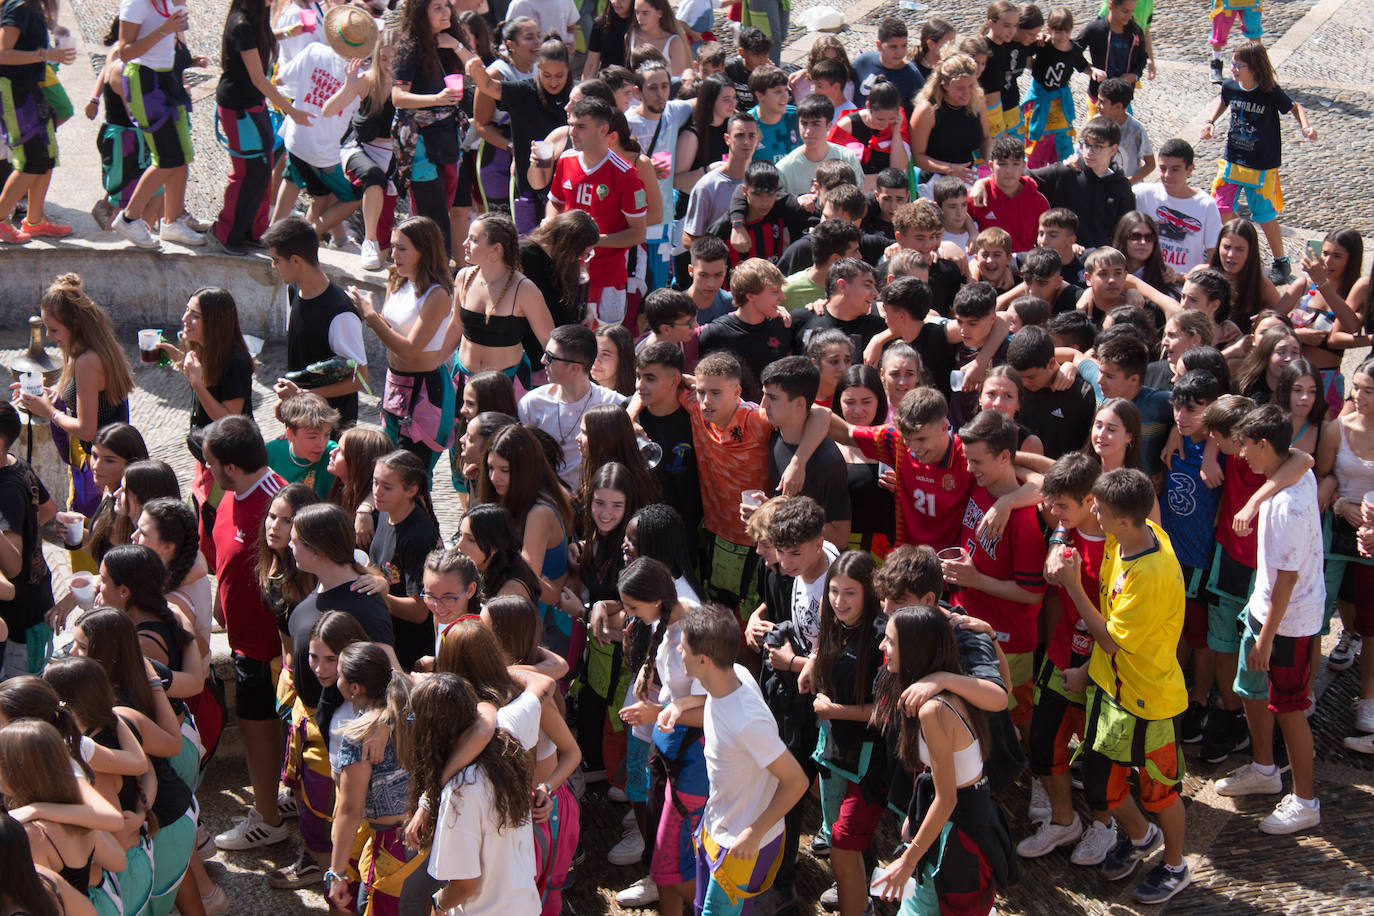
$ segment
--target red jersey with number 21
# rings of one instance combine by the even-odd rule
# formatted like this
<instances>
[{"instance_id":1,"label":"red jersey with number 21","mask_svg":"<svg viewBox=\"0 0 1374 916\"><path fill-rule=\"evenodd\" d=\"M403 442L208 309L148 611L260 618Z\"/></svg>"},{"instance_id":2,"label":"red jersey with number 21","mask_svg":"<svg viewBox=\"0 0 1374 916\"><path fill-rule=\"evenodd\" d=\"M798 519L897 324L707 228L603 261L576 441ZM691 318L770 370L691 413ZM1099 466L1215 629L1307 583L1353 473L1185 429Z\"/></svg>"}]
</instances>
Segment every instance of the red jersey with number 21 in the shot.
<instances>
[{"instance_id":1,"label":"red jersey with number 21","mask_svg":"<svg viewBox=\"0 0 1374 916\"><path fill-rule=\"evenodd\" d=\"M928 545L938 550L959 544L964 512L973 481L965 462L962 444L957 435L952 435L944 458L937 464L929 464L916 460L895 427L890 424L885 426L855 427L852 431L853 443L865 456L894 468L897 480L896 503L897 512L896 545Z\"/></svg>"},{"instance_id":2,"label":"red jersey with number 21","mask_svg":"<svg viewBox=\"0 0 1374 916\"><path fill-rule=\"evenodd\" d=\"M628 219L647 215L647 197L643 183L632 165L613 152L609 152L597 165L588 168L577 151L569 149L558 159L549 191L550 196L564 207L586 211L593 217L603 237L629 228ZM624 289L628 279L626 263L627 249L597 246L587 268L591 287L595 289L610 287Z\"/></svg>"}]
</instances>

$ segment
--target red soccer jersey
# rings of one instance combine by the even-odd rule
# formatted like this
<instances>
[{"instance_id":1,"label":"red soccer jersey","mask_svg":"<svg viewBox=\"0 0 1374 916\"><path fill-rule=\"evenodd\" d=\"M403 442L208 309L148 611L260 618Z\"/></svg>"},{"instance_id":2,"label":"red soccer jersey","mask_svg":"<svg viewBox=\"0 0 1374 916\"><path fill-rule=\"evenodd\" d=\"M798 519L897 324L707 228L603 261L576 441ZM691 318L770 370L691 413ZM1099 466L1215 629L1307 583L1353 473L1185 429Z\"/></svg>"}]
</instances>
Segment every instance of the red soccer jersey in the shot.
<instances>
[{"instance_id":1,"label":"red soccer jersey","mask_svg":"<svg viewBox=\"0 0 1374 916\"><path fill-rule=\"evenodd\" d=\"M1220 521L1216 527L1216 540L1232 558L1254 570L1257 563L1258 525L1252 525L1248 535L1238 536L1234 531L1230 522L1250 498L1265 482L1266 478L1252 470L1248 463L1238 456L1222 455L1224 479L1218 514Z\"/></svg>"},{"instance_id":2,"label":"red soccer jersey","mask_svg":"<svg viewBox=\"0 0 1374 916\"><path fill-rule=\"evenodd\" d=\"M274 472L268 471L251 489L243 493L227 493L219 504L213 530L215 550L215 571L218 587L216 599L223 615L231 649L255 661L269 662L282 653L274 615L265 603L256 575L257 545L268 509L276 494L286 483Z\"/></svg>"},{"instance_id":3,"label":"red soccer jersey","mask_svg":"<svg viewBox=\"0 0 1374 916\"><path fill-rule=\"evenodd\" d=\"M963 517L962 533L957 544L969 551L976 570L994 579L1011 582L1031 592L1042 593L1046 587L1043 574L1046 552L1046 544L1034 506L1021 507L1012 512L1002 536L998 539L980 539L975 533L978 525L996 500L987 490L975 484L971 490ZM970 615L985 621L993 627L1004 652L1011 654L1034 651L1037 640L1037 621L1040 605L1009 601L972 588L961 588L953 597L954 603Z\"/></svg>"},{"instance_id":4,"label":"red soccer jersey","mask_svg":"<svg viewBox=\"0 0 1374 916\"><path fill-rule=\"evenodd\" d=\"M610 151L599 163L589 168L576 151L569 149L558 159L549 189L549 196L565 207L583 210L591 214L603 236L628 229L628 218L645 216L647 212L647 199L644 186L633 165ZM587 268L591 287L624 289L627 283L626 249L622 247L597 247Z\"/></svg>"},{"instance_id":5,"label":"red soccer jersey","mask_svg":"<svg viewBox=\"0 0 1374 916\"><path fill-rule=\"evenodd\" d=\"M1053 664L1062 671L1074 665L1073 656L1079 656L1077 664L1084 664L1091 655L1093 639L1087 632L1078 630L1079 615L1076 605L1064 588L1056 585L1055 590L1059 597L1061 609L1059 620L1055 630L1051 635L1047 651ZM1084 590L1095 608L1099 605L1099 574L1105 546L1105 537L1087 537L1075 528L1070 533L1073 548L1077 549L1082 561L1080 576ZM1049 550L1059 549L1057 545L1050 545Z\"/></svg>"},{"instance_id":6,"label":"red soccer jersey","mask_svg":"<svg viewBox=\"0 0 1374 916\"><path fill-rule=\"evenodd\" d=\"M957 435L950 435L950 446L938 464L928 464L916 460L893 425L856 428L852 432L854 443L865 456L895 468L897 480L896 505L897 511L896 546L927 544L938 550L958 543L966 504L973 482L965 461L962 444Z\"/></svg>"},{"instance_id":7,"label":"red soccer jersey","mask_svg":"<svg viewBox=\"0 0 1374 916\"><path fill-rule=\"evenodd\" d=\"M987 206L979 207L970 202L968 210L980 229L998 227L1008 232L1012 239L1013 252L1027 251L1036 246L1039 216L1050 208L1048 200L1038 189L1033 179L1023 175L1021 179L1021 190L1012 198L1002 193L994 182L989 182L987 190Z\"/></svg>"}]
</instances>

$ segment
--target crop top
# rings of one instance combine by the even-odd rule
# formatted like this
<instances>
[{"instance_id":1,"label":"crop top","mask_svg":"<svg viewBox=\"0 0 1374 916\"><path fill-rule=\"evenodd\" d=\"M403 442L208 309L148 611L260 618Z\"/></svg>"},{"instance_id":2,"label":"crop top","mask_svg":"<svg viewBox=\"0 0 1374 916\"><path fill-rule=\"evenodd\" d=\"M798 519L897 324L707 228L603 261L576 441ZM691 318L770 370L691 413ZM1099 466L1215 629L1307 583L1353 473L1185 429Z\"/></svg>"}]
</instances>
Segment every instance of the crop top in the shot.
<instances>
[{"instance_id":1,"label":"crop top","mask_svg":"<svg viewBox=\"0 0 1374 916\"><path fill-rule=\"evenodd\" d=\"M461 287L460 314L463 325L463 336L477 346L498 348L522 345L525 335L529 328L528 319L514 314L504 315L490 315L465 308L462 304L473 281L479 273L475 268L470 270ZM505 297L507 289L503 288L497 298L496 308ZM519 283L515 288L518 297ZM520 283L526 279L522 275ZM511 284L508 278L507 287Z\"/></svg>"},{"instance_id":2,"label":"crop top","mask_svg":"<svg viewBox=\"0 0 1374 916\"><path fill-rule=\"evenodd\" d=\"M404 285L388 296L383 306L382 316L392 328L402 335L408 335L418 320L423 303L434 290L440 287L436 284L430 287L422 297L417 297L413 281L407 280ZM445 315L434 335L424 348L423 352L439 351L452 316Z\"/></svg>"},{"instance_id":3,"label":"crop top","mask_svg":"<svg viewBox=\"0 0 1374 916\"><path fill-rule=\"evenodd\" d=\"M978 779L983 771L983 762L981 744L968 725L966 719L951 705L941 698L944 704L957 715L973 739L967 747L953 751L953 760L956 786L964 786ZM930 753L923 734L918 737L918 751L921 761L930 766Z\"/></svg>"}]
</instances>

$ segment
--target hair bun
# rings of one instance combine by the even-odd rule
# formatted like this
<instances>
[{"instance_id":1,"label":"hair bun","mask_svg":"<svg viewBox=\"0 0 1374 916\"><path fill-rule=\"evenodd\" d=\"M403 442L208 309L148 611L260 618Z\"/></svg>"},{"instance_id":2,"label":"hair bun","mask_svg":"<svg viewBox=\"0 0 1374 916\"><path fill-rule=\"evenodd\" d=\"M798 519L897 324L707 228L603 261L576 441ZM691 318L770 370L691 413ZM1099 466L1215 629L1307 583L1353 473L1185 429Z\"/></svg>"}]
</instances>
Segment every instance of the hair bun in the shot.
<instances>
[{"instance_id":1,"label":"hair bun","mask_svg":"<svg viewBox=\"0 0 1374 916\"><path fill-rule=\"evenodd\" d=\"M83 281L80 275L73 272L69 272L59 276L53 281L53 286L73 290L79 292L83 291Z\"/></svg>"}]
</instances>

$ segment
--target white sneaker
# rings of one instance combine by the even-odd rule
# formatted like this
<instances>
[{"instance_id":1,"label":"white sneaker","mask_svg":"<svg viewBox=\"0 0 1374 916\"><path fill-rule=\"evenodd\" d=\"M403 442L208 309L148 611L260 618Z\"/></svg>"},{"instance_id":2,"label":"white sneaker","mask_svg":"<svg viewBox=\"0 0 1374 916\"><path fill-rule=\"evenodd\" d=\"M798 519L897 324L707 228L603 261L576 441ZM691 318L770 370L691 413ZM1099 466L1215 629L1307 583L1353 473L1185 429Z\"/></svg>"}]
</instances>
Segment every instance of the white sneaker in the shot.
<instances>
[{"instance_id":1,"label":"white sneaker","mask_svg":"<svg viewBox=\"0 0 1374 916\"><path fill-rule=\"evenodd\" d=\"M622 827L622 832L627 831L631 829L638 830L638 822L634 810L629 810L622 819L621 825Z\"/></svg>"},{"instance_id":2,"label":"white sneaker","mask_svg":"<svg viewBox=\"0 0 1374 916\"><path fill-rule=\"evenodd\" d=\"M267 825L262 819L256 808L250 808L246 817L235 819L235 825L229 830L217 835L214 840L218 849L241 850L272 845L285 841L290 837L290 831L284 823L273 826Z\"/></svg>"},{"instance_id":3,"label":"white sneaker","mask_svg":"<svg viewBox=\"0 0 1374 916\"><path fill-rule=\"evenodd\" d=\"M222 886L215 885L214 890L209 894L201 897L202 906L207 916L220 916L230 910L230 901Z\"/></svg>"},{"instance_id":4,"label":"white sneaker","mask_svg":"<svg viewBox=\"0 0 1374 916\"><path fill-rule=\"evenodd\" d=\"M1344 744L1347 748L1361 753L1374 755L1374 734L1368 734L1357 736L1352 736L1344 738Z\"/></svg>"},{"instance_id":5,"label":"white sneaker","mask_svg":"<svg viewBox=\"0 0 1374 916\"><path fill-rule=\"evenodd\" d=\"M1118 839L1115 821L1111 819L1106 825L1094 819L1083 834L1082 838L1071 855L1070 860L1073 864L1083 866L1099 866L1115 846Z\"/></svg>"},{"instance_id":6,"label":"white sneaker","mask_svg":"<svg viewBox=\"0 0 1374 916\"><path fill-rule=\"evenodd\" d=\"M1358 732L1374 732L1374 698L1367 699L1356 699L1355 704L1355 727Z\"/></svg>"},{"instance_id":7,"label":"white sneaker","mask_svg":"<svg viewBox=\"0 0 1374 916\"><path fill-rule=\"evenodd\" d=\"M298 806L293 791L282 786L278 791L277 802L278 813L280 819L293 818L298 817Z\"/></svg>"},{"instance_id":8,"label":"white sneaker","mask_svg":"<svg viewBox=\"0 0 1374 916\"><path fill-rule=\"evenodd\" d=\"M1057 848L1075 843L1084 834L1080 817L1075 813L1071 822L1066 825L1059 825L1048 819L1040 823L1038 828L1034 834L1022 840L1016 847L1017 854L1026 858L1037 858L1048 854Z\"/></svg>"},{"instance_id":9,"label":"white sneaker","mask_svg":"<svg viewBox=\"0 0 1374 916\"><path fill-rule=\"evenodd\" d=\"M146 249L155 249L160 247L158 240L154 238L146 223L141 219L126 219L124 211L121 210L113 220L111 228L118 234L138 247Z\"/></svg>"},{"instance_id":10,"label":"white sneaker","mask_svg":"<svg viewBox=\"0 0 1374 916\"><path fill-rule=\"evenodd\" d=\"M1264 775L1253 762L1235 769L1217 782L1215 787L1218 794L1225 797L1234 797L1257 794L1276 794L1282 791L1282 781L1280 771L1276 768L1271 775Z\"/></svg>"},{"instance_id":11,"label":"white sneaker","mask_svg":"<svg viewBox=\"0 0 1374 916\"><path fill-rule=\"evenodd\" d=\"M376 270L381 268L382 263L379 246L376 241L366 239L362 242L360 258L360 265L363 269L370 270Z\"/></svg>"},{"instance_id":12,"label":"white sneaker","mask_svg":"<svg viewBox=\"0 0 1374 916\"><path fill-rule=\"evenodd\" d=\"M1314 806L1309 807L1296 797L1293 793L1284 796L1272 813L1261 821L1260 829L1263 833L1271 835L1287 835L1320 825L1321 820L1319 800L1315 800Z\"/></svg>"},{"instance_id":13,"label":"white sneaker","mask_svg":"<svg viewBox=\"0 0 1374 916\"><path fill-rule=\"evenodd\" d=\"M625 907L644 907L656 904L659 900L659 892L657 886L650 877L646 876L640 879L630 886L616 894L615 900L618 905Z\"/></svg>"},{"instance_id":14,"label":"white sneaker","mask_svg":"<svg viewBox=\"0 0 1374 916\"><path fill-rule=\"evenodd\" d=\"M628 801L628 796L622 788L614 786L610 786L607 791L607 798L612 801L624 803Z\"/></svg>"},{"instance_id":15,"label":"white sneaker","mask_svg":"<svg viewBox=\"0 0 1374 916\"><path fill-rule=\"evenodd\" d=\"M624 830L621 840L607 853L607 861L613 865L630 865L641 861L645 847L645 841L636 824Z\"/></svg>"},{"instance_id":16,"label":"white sneaker","mask_svg":"<svg viewBox=\"0 0 1374 916\"><path fill-rule=\"evenodd\" d=\"M184 214L176 220L164 220L160 232L161 241L192 247L199 247L206 244L205 236L191 228L186 222L186 215Z\"/></svg>"},{"instance_id":17,"label":"white sneaker","mask_svg":"<svg viewBox=\"0 0 1374 916\"><path fill-rule=\"evenodd\" d=\"M1032 784L1028 812L1030 823L1041 824L1049 821L1052 816L1052 805L1046 789L1040 779L1032 777Z\"/></svg>"}]
</instances>

